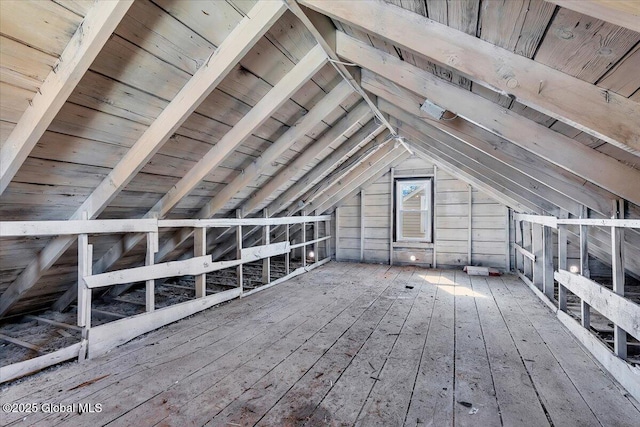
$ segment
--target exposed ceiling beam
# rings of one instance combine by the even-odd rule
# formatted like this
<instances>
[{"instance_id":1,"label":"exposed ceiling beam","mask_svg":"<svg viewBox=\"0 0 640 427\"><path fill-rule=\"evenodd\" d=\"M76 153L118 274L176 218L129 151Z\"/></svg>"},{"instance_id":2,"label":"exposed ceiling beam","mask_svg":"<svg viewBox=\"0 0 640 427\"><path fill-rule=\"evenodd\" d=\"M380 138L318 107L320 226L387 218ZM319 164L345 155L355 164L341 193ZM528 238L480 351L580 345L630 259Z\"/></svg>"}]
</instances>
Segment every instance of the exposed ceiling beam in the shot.
<instances>
[{"instance_id":1,"label":"exposed ceiling beam","mask_svg":"<svg viewBox=\"0 0 640 427\"><path fill-rule=\"evenodd\" d=\"M98 216L102 211L144 166L199 105L216 87L232 69L285 11L287 7L281 2L258 2L240 22L205 64L201 66L198 70L154 121L111 172L96 188L70 219L80 219L85 211L90 219ZM49 269L73 242L74 238L66 236L56 238L41 250L35 260L30 263L0 297L0 317L4 316L13 304L35 284L45 271Z\"/></svg>"},{"instance_id":2,"label":"exposed ceiling beam","mask_svg":"<svg viewBox=\"0 0 640 427\"><path fill-rule=\"evenodd\" d=\"M571 10L638 32L640 32L640 2L636 0L544 0L546 1Z\"/></svg>"},{"instance_id":3,"label":"exposed ceiling beam","mask_svg":"<svg viewBox=\"0 0 640 427\"><path fill-rule=\"evenodd\" d=\"M210 200L207 205L213 214L218 210L239 191L259 176L260 173L298 140L311 130L353 93L349 85L343 81L324 97L306 114L299 119L249 166ZM145 234L128 234L108 250L93 266L93 272L104 272L145 238ZM156 262L161 261L168 254L193 234L192 230L180 229L168 242L167 240L156 257ZM62 310L75 300L75 292L69 291L59 298L53 309ZM268 104L274 96L281 96L291 89L289 85L291 81L284 81L285 87L281 87L269 92L262 100ZM144 217L157 216L162 219L170 209L175 206L178 200L171 207L166 202L161 206L166 212L150 210ZM254 130L248 122L242 119L236 125L243 134L250 134ZM201 211L197 218L209 218L214 215ZM217 144L212 150L220 150ZM272 114L265 110L263 114ZM240 143L245 139L241 137Z\"/></svg>"},{"instance_id":4,"label":"exposed ceiling beam","mask_svg":"<svg viewBox=\"0 0 640 427\"><path fill-rule=\"evenodd\" d=\"M537 182L563 197L554 197L557 205L576 215L576 202L602 214L609 215L611 207L611 201L617 198L615 195L541 158L514 144L459 117L452 120L435 120L419 108L422 98L412 92L397 85L386 84L383 92L377 84L366 87L378 96L380 109L417 128L416 123L422 123L421 133L442 141L440 135L446 134L459 140L501 162L503 169L515 168L532 179L531 186L538 186ZM380 107L381 101L398 106L394 109ZM399 107L411 115L398 116Z\"/></svg>"},{"instance_id":5,"label":"exposed ceiling beam","mask_svg":"<svg viewBox=\"0 0 640 427\"><path fill-rule=\"evenodd\" d=\"M548 213L556 215L560 213L558 208L562 207L575 215L581 209L579 204L554 190L553 188L539 182L521 172L517 167L503 163L480 150L452 136L438 130L416 117L385 101L379 100L381 109L403 123L397 127L408 125L432 141L442 144L442 146L436 145L438 150L458 159L502 186L533 201L536 205L541 207ZM471 164L467 159L471 160Z\"/></svg>"},{"instance_id":6,"label":"exposed ceiling beam","mask_svg":"<svg viewBox=\"0 0 640 427\"><path fill-rule=\"evenodd\" d=\"M262 124L270 117L307 81L326 63L326 55L318 46L311 51L288 73L241 119L235 124L185 176L172 187L170 191L145 214L145 218L163 218L213 170L218 166ZM352 94L352 90L346 82L341 82L313 108L303 116L282 135L260 156L239 175L212 198L196 217L201 218L209 218L239 191L256 178L263 169L274 161L300 138L308 132ZM125 236L108 250L93 266L93 272L104 272L145 238L145 234L130 234ZM156 255L156 262L160 262L180 244L194 234L192 229L181 229L165 242ZM59 311L73 301L73 295L65 294L54 304ZM129 286L119 286L121 292Z\"/></svg>"},{"instance_id":7,"label":"exposed ceiling beam","mask_svg":"<svg viewBox=\"0 0 640 427\"><path fill-rule=\"evenodd\" d=\"M416 151L417 155L424 157L425 156L436 164L439 168L461 180L475 187L489 195L497 201L519 212L524 212L542 214L544 210L530 201L508 188L497 184L484 174L472 168L464 160L463 156L452 156L439 150L444 146L430 138L423 135L409 126L405 126L400 130L400 134L408 139L411 147Z\"/></svg>"},{"instance_id":8,"label":"exposed ceiling beam","mask_svg":"<svg viewBox=\"0 0 640 427\"><path fill-rule=\"evenodd\" d=\"M275 176L249 197L241 206L243 217L249 217L257 209L271 196L282 187L292 184L292 179L301 174L304 167L316 157L322 157L332 147L338 146L346 140L348 135L371 120L373 113L366 102L362 101L334 126L323 134L314 142L308 145L303 151ZM208 238L209 246L217 247L226 242L235 231L228 229L216 236ZM277 212L272 211L274 206L270 206L269 215L274 216ZM260 230L257 226L254 230Z\"/></svg>"},{"instance_id":9,"label":"exposed ceiling beam","mask_svg":"<svg viewBox=\"0 0 640 427\"><path fill-rule=\"evenodd\" d=\"M537 62L394 5L379 1L344 1L300 0L300 3L335 19L383 38L392 43L442 64L468 77L475 82L505 94L511 94L520 102L623 149L640 155L640 121L628 118L640 116L640 105L624 97L608 91ZM341 37L345 34L337 32L337 55L344 57Z\"/></svg>"},{"instance_id":10,"label":"exposed ceiling beam","mask_svg":"<svg viewBox=\"0 0 640 427\"><path fill-rule=\"evenodd\" d=\"M349 71L339 59L335 50L336 46L335 44L336 28L329 18L313 10L301 6L294 0L284 0L287 4L289 8L311 33L318 43L325 51L331 63L338 72L363 98L380 121L393 135L395 131L386 119L380 112L377 107L374 100L361 88L357 79L352 73L357 73L357 70Z\"/></svg>"},{"instance_id":11,"label":"exposed ceiling beam","mask_svg":"<svg viewBox=\"0 0 640 427\"><path fill-rule=\"evenodd\" d=\"M96 2L90 9L62 53L57 63L48 75L31 102L19 120L0 151L0 194L3 193L21 166L60 110L132 4L133 0L107 1Z\"/></svg>"},{"instance_id":12,"label":"exposed ceiling beam","mask_svg":"<svg viewBox=\"0 0 640 427\"><path fill-rule=\"evenodd\" d=\"M439 105L541 157L636 204L640 204L640 186L634 184L640 181L640 171L625 165L610 157L548 128L500 106L480 96L449 83L445 82L432 74L373 47L344 35L338 38L339 49L346 58L357 63L363 67L362 80L364 86L378 85L384 87L389 81L402 86ZM386 81L380 81L372 72L384 77Z\"/></svg>"},{"instance_id":13,"label":"exposed ceiling beam","mask_svg":"<svg viewBox=\"0 0 640 427\"><path fill-rule=\"evenodd\" d=\"M372 131L368 130L365 132L359 132L355 134L328 156L331 157L331 164L325 164L324 161L317 165L305 175L322 176L331 171L344 160L354 148L369 141ZM286 203L282 202L277 199L272 202L266 208L270 215L273 216L282 211L288 209L286 215L291 216L298 212L302 209L303 204L298 203L298 198L291 198L287 196ZM214 260L225 255L235 247L235 240L231 237L225 237L224 234L210 244L214 245L212 256ZM308 182L303 178L295 182L292 187L296 186L291 194L298 194L307 190L312 186L314 181L309 180ZM246 239L261 231L261 227L255 227L244 234ZM365 151L361 150L353 156L357 158ZM304 180L307 184L301 184L303 187L296 187L299 182ZM344 144L348 150L341 148ZM371 121L374 126L380 126ZM332 155L337 152L336 156Z\"/></svg>"}]
</instances>

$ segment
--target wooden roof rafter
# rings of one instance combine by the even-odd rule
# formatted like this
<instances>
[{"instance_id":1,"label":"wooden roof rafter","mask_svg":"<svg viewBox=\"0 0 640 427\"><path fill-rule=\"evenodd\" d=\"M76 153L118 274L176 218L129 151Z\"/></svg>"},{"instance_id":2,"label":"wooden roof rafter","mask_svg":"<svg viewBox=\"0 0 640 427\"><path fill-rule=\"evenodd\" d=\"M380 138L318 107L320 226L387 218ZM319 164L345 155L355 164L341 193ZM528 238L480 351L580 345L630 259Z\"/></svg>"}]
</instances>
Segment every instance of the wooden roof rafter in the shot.
<instances>
[{"instance_id":1,"label":"wooden roof rafter","mask_svg":"<svg viewBox=\"0 0 640 427\"><path fill-rule=\"evenodd\" d=\"M260 2L245 16L204 65L203 64L113 169L109 175L98 185L70 219L79 219L86 212L89 218L96 218L109 203L133 178L211 92L286 10L285 4L281 2ZM60 236L52 241L40 251L36 259L26 267L3 294L0 300L0 316L4 316L12 306L24 294L36 284L39 279L71 245L75 239L65 236Z\"/></svg>"},{"instance_id":2,"label":"wooden roof rafter","mask_svg":"<svg viewBox=\"0 0 640 427\"><path fill-rule=\"evenodd\" d=\"M568 9L609 22L619 26L627 28L640 33L640 3L634 0L582 0L578 1L572 0L544 0L546 1Z\"/></svg>"},{"instance_id":3,"label":"wooden roof rafter","mask_svg":"<svg viewBox=\"0 0 640 427\"><path fill-rule=\"evenodd\" d=\"M71 94L133 3L133 0L96 2L90 9L62 53L57 63L38 90L38 92L10 134L0 153L0 194L2 194Z\"/></svg>"},{"instance_id":4,"label":"wooden roof rafter","mask_svg":"<svg viewBox=\"0 0 640 427\"><path fill-rule=\"evenodd\" d=\"M632 153L640 154L640 125L627 117L640 115L640 108L637 103L540 63L438 23L420 15L380 1L372 2L361 2L300 0L301 4L337 20L373 34L410 51L431 59L467 76L475 82L504 94L510 94L520 102ZM338 55L342 57L340 37L344 34L338 31L336 45ZM602 120L602 112L607 110L607 120Z\"/></svg>"},{"instance_id":5,"label":"wooden roof rafter","mask_svg":"<svg viewBox=\"0 0 640 427\"><path fill-rule=\"evenodd\" d=\"M362 76L364 88L375 83L384 86L389 82L402 86L457 114L466 119L595 184L636 204L640 204L640 189L629 185L630 180L640 181L640 172L561 134L500 106L480 96L445 82L428 72L345 35L339 35L338 49L341 55L363 67ZM376 75L383 76L386 81L377 80Z\"/></svg>"}]
</instances>

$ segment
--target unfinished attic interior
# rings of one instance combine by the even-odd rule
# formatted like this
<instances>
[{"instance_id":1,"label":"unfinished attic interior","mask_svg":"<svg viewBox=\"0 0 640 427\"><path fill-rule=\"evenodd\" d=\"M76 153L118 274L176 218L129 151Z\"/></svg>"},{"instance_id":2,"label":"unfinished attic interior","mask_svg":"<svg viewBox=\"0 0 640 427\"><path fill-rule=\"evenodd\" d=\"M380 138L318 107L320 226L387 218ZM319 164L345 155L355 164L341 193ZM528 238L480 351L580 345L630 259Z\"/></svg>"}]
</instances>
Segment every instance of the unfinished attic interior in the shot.
<instances>
[{"instance_id":1,"label":"unfinished attic interior","mask_svg":"<svg viewBox=\"0 0 640 427\"><path fill-rule=\"evenodd\" d=\"M0 7L0 377L1 425L422 426L638 426L640 409L640 1L570 0L262 0L1 0Z\"/></svg>"}]
</instances>

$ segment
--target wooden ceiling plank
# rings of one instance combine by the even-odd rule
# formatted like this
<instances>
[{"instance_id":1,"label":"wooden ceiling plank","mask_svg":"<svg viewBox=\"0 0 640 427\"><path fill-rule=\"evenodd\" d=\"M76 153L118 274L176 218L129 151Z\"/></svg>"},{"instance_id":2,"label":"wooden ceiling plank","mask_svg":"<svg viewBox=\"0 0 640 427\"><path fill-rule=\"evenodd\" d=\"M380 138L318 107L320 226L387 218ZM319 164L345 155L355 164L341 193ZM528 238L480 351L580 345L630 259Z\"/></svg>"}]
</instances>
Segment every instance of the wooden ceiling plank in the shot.
<instances>
[{"instance_id":1,"label":"wooden ceiling plank","mask_svg":"<svg viewBox=\"0 0 640 427\"><path fill-rule=\"evenodd\" d=\"M497 183L478 171L464 160L463 156L450 156L438 149L444 147L438 142L421 134L416 130L406 125L401 128L401 135L409 140L410 147L415 150L418 156L426 156L426 159L435 163L439 168L459 179L475 187L489 195L497 201L517 211L542 214L544 210L519 194L513 191L508 187L502 186ZM489 176L493 176L489 170Z\"/></svg>"},{"instance_id":2,"label":"wooden ceiling plank","mask_svg":"<svg viewBox=\"0 0 640 427\"><path fill-rule=\"evenodd\" d=\"M174 207L182 200L206 177L214 170L263 123L326 63L326 56L320 47L315 47L286 75L231 129L145 214L144 218L165 218ZM220 203L224 204L257 175L264 166L274 160L293 143L316 125L350 95L351 91L346 83L338 86L275 142L246 170L231 181L199 212L197 218L210 218L215 212L208 215L207 207L218 209ZM119 242L108 250L93 266L93 271L100 272L105 271L146 237L141 234L131 234L126 236ZM178 232L161 247L156 256L156 261L160 262L180 244L192 235L192 231L184 229ZM69 295L65 295L55 305L59 308L73 301Z\"/></svg>"},{"instance_id":3,"label":"wooden ceiling plank","mask_svg":"<svg viewBox=\"0 0 640 427\"><path fill-rule=\"evenodd\" d=\"M367 181L371 178L387 171L391 164L399 159L404 160L411 155L402 147L395 147L392 143L387 145L365 160L359 166L347 173L341 176L338 182L331 190L324 193L313 203L305 208L320 213L329 211L337 204L349 196L353 191L359 189Z\"/></svg>"},{"instance_id":4,"label":"wooden ceiling plank","mask_svg":"<svg viewBox=\"0 0 640 427\"><path fill-rule=\"evenodd\" d=\"M555 5L539 0L512 0L508 1L498 0L483 0L480 15L480 38L493 44L504 48L528 58L533 56L542 38L555 9Z\"/></svg>"},{"instance_id":5,"label":"wooden ceiling plank","mask_svg":"<svg viewBox=\"0 0 640 427\"><path fill-rule=\"evenodd\" d=\"M640 187L631 185L631 182L640 182L640 173L635 170L576 141L520 116L472 93L442 82L428 73L342 34L338 39L338 50L343 57L364 67L363 74L372 71L430 100L435 103L559 166L636 204L640 204Z\"/></svg>"},{"instance_id":6,"label":"wooden ceiling plank","mask_svg":"<svg viewBox=\"0 0 640 427\"><path fill-rule=\"evenodd\" d=\"M325 133L316 141L309 146L296 158L273 178L263 186L246 201L242 206L242 210L245 216L252 214L267 198L292 179L311 161L316 157L320 156L336 143L342 143L347 139L345 135L362 126L371 120L373 114L365 101L361 103L336 125ZM274 216L280 210L274 210L275 206L270 205L268 211Z\"/></svg>"},{"instance_id":7,"label":"wooden ceiling plank","mask_svg":"<svg viewBox=\"0 0 640 427\"><path fill-rule=\"evenodd\" d=\"M512 94L519 101L626 150L640 154L640 122L627 119L640 114L640 106L617 94L606 92L596 86L476 38L395 6L377 2L364 2L300 0L301 4L334 18L383 37L402 47L446 65L470 77L474 81L505 93ZM602 120L603 113L607 115L607 120Z\"/></svg>"},{"instance_id":8,"label":"wooden ceiling plank","mask_svg":"<svg viewBox=\"0 0 640 427\"><path fill-rule=\"evenodd\" d=\"M301 209L309 211L315 210L314 206L321 206L323 200L327 200L327 194L332 193L331 188L336 186L340 187L343 177L348 176L352 171L361 167L364 162L371 166L381 158L380 151L388 153L395 147L395 141L391 142L387 132L378 136L376 139L369 142L361 148L354 154L325 176L323 180L315 185L309 190L289 204L289 209L286 215L292 215ZM324 169L322 164L318 164L314 170L320 170Z\"/></svg>"},{"instance_id":9,"label":"wooden ceiling plank","mask_svg":"<svg viewBox=\"0 0 640 427\"><path fill-rule=\"evenodd\" d=\"M286 10L284 3L276 2L264 2L256 5L251 14L241 21L213 55L192 77L111 172L97 187L70 219L79 219L86 211L91 219L97 217L109 203L127 184L208 95L214 90L217 85ZM0 299L0 317L5 315L19 298L32 288L45 271L49 269L73 242L74 238L58 237L43 249L2 295Z\"/></svg>"},{"instance_id":10,"label":"wooden ceiling plank","mask_svg":"<svg viewBox=\"0 0 640 427\"><path fill-rule=\"evenodd\" d=\"M361 148L377 135L384 130L384 126L376 123L373 119L333 151L321 161L321 162L299 179L290 187L269 204L269 212L279 213L289 207L325 177L330 173L339 165Z\"/></svg>"},{"instance_id":11,"label":"wooden ceiling plank","mask_svg":"<svg viewBox=\"0 0 640 427\"><path fill-rule=\"evenodd\" d=\"M640 43L612 68L597 83L598 86L612 91L626 97L633 95L636 91L640 89Z\"/></svg>"},{"instance_id":12,"label":"wooden ceiling plank","mask_svg":"<svg viewBox=\"0 0 640 427\"><path fill-rule=\"evenodd\" d=\"M224 187L199 210L195 217L207 219L213 217L230 200L240 191L258 178L263 169L267 167L295 142L336 108L340 108L340 103L352 93L351 89L345 81L337 86L311 110L290 128L259 157L253 162L240 174ZM157 259L161 260L192 235L191 230L184 230L175 234L158 252ZM241 128L251 132L246 125L238 123ZM277 92L282 93L283 89L278 87Z\"/></svg>"},{"instance_id":13,"label":"wooden ceiling plank","mask_svg":"<svg viewBox=\"0 0 640 427\"><path fill-rule=\"evenodd\" d=\"M120 2L103 1L93 6L72 37L56 65L39 88L39 92L33 99L23 114L4 145L0 157L0 194L2 194L39 139L49 126L76 86L96 57L132 4L134 0L127 0Z\"/></svg>"},{"instance_id":14,"label":"wooden ceiling plank","mask_svg":"<svg viewBox=\"0 0 640 427\"><path fill-rule=\"evenodd\" d=\"M636 0L582 0L578 1L572 0L544 0L571 10L612 23L614 24L640 33L640 3Z\"/></svg>"},{"instance_id":15,"label":"wooden ceiling plank","mask_svg":"<svg viewBox=\"0 0 640 427\"><path fill-rule=\"evenodd\" d=\"M590 83L594 83L627 54L640 39L640 34L624 28L563 8L562 7L552 21L534 57L535 61Z\"/></svg>"},{"instance_id":16,"label":"wooden ceiling plank","mask_svg":"<svg viewBox=\"0 0 640 427\"><path fill-rule=\"evenodd\" d=\"M615 195L592 184L543 159L533 155L528 151L461 118L449 121L438 121L428 116L419 109L418 96L406 90L396 87L391 88L396 92L387 91L383 93L367 86L367 81L363 79L363 85L378 97L381 110L395 116L428 136L438 140L438 135L443 133L464 142L509 166L514 167L536 181L549 187L575 202L562 204L558 199L558 205L569 211L577 211L574 206L576 202L585 205L594 211L604 214L609 214L611 200L616 199ZM381 98L397 107L393 111L389 111L389 107L383 106ZM400 117L397 112L399 108L411 114ZM416 124L416 120L421 120L427 127L421 128ZM430 126L435 129L428 130ZM533 182L532 186L538 185Z\"/></svg>"}]
</instances>

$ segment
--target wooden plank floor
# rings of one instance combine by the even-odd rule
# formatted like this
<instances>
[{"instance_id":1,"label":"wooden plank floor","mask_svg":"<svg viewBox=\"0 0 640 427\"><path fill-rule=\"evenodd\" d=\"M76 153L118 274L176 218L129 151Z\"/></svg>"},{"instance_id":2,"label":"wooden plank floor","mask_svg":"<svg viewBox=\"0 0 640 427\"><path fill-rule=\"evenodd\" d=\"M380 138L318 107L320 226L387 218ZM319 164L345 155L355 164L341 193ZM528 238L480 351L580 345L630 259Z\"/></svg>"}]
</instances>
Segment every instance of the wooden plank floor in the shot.
<instances>
[{"instance_id":1,"label":"wooden plank floor","mask_svg":"<svg viewBox=\"0 0 640 427\"><path fill-rule=\"evenodd\" d=\"M246 299L233 301L171 325L125 345L94 361L66 364L1 389L1 402L74 404L101 404L101 413L62 413L2 414L1 425L146 426L296 426L300 425L419 426L471 425L476 426L637 426L640 418L637 402L626 396L621 388L600 368L529 289L513 276L481 278L454 271L342 263L332 263Z\"/></svg>"}]
</instances>

